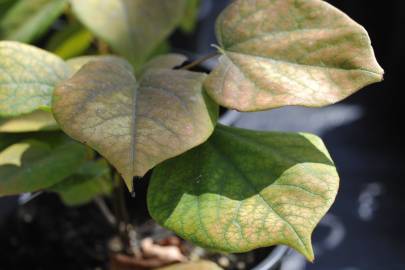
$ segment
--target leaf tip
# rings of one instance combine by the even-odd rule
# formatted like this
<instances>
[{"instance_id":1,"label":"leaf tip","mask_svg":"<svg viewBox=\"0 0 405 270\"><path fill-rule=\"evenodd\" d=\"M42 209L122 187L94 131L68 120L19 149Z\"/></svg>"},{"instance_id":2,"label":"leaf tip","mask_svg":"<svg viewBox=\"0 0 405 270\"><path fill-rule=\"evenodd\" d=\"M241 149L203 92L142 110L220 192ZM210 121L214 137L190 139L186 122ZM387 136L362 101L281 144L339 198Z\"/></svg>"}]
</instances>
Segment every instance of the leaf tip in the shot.
<instances>
[{"instance_id":1,"label":"leaf tip","mask_svg":"<svg viewBox=\"0 0 405 270\"><path fill-rule=\"evenodd\" d=\"M133 190L133 179L132 175L122 175L122 179L123 179L125 183L127 188L128 188L129 192L132 192Z\"/></svg>"}]
</instances>

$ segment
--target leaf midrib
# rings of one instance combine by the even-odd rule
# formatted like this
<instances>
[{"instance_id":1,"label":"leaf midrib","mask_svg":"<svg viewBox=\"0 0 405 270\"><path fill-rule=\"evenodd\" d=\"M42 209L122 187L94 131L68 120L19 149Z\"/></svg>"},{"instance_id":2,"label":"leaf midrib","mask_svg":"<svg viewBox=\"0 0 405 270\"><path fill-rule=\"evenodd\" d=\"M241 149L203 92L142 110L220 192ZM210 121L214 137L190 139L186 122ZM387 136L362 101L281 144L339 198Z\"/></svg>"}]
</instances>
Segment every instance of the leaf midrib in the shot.
<instances>
[{"instance_id":1,"label":"leaf midrib","mask_svg":"<svg viewBox=\"0 0 405 270\"><path fill-rule=\"evenodd\" d=\"M314 64L305 64L286 60L276 59L272 57L265 57L260 55L250 54L245 53L237 51L232 51L230 50L225 52L225 54L230 60L232 58L226 54L226 52L243 55L243 56L248 57L252 57L257 58L268 61L272 61L286 64L299 66L310 67L315 68L332 70L345 71L351 72L354 71L359 71L363 72L368 73L374 76L378 76L379 78L383 75L382 74L362 68L350 68L348 69L335 67L318 65ZM232 63L240 69L241 68L237 65L231 60Z\"/></svg>"}]
</instances>

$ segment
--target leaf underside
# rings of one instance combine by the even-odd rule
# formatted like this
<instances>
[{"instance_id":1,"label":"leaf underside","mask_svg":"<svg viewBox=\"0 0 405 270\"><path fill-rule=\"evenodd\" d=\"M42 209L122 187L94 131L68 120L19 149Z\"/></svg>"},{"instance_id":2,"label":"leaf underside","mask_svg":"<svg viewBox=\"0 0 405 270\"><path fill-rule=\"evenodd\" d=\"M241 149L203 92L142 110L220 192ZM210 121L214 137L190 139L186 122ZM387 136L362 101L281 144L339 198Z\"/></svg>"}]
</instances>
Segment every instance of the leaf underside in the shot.
<instances>
[{"instance_id":1,"label":"leaf underside","mask_svg":"<svg viewBox=\"0 0 405 270\"><path fill-rule=\"evenodd\" d=\"M202 91L202 81L206 78L204 74L186 71L165 69L149 69L138 82L127 65L122 65L122 61L114 59L87 63L73 77L58 85L54 93L53 112L57 121L65 132L72 137L88 145L97 151L112 163L121 174L131 190L132 188L132 177L137 176L142 176L150 169L162 161L180 154L204 142L212 132L216 119L212 119L211 108Z\"/></svg>"},{"instance_id":2,"label":"leaf underside","mask_svg":"<svg viewBox=\"0 0 405 270\"><path fill-rule=\"evenodd\" d=\"M382 80L383 71L376 61L369 37L365 29L340 11L324 1L318 0L236 0L218 17L216 28L217 36L222 54L219 65L210 75L205 83L205 87L212 98L221 105L242 111L259 111L289 105L300 105L314 107L323 106L340 101L366 85Z\"/></svg>"},{"instance_id":3,"label":"leaf underside","mask_svg":"<svg viewBox=\"0 0 405 270\"><path fill-rule=\"evenodd\" d=\"M296 249L312 261L314 256L311 244L312 231L334 201L337 192L339 180L335 167L321 140L314 135L285 133L257 132L218 126L214 133L206 143L178 157L168 160L154 169L148 192L148 208L153 218L162 225L175 232L182 237L204 247L226 252L245 252L254 249L279 244L284 244Z\"/></svg>"}]
</instances>

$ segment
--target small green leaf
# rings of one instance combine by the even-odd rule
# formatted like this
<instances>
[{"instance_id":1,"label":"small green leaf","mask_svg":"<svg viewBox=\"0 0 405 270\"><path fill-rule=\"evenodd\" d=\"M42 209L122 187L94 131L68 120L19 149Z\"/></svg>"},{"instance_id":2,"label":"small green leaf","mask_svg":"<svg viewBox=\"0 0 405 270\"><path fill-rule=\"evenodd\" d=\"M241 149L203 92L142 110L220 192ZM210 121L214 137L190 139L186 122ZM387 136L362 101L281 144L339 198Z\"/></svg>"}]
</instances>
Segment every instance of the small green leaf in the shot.
<instances>
[{"instance_id":1,"label":"small green leaf","mask_svg":"<svg viewBox=\"0 0 405 270\"><path fill-rule=\"evenodd\" d=\"M7 118L0 118L0 133L11 133L30 132L50 130L56 130L59 128L58 125L50 112L40 111L35 111L35 112L25 115L15 117Z\"/></svg>"},{"instance_id":2,"label":"small green leaf","mask_svg":"<svg viewBox=\"0 0 405 270\"><path fill-rule=\"evenodd\" d=\"M73 23L66 26L52 36L46 47L47 50L53 52L57 55L64 59L68 59L80 55L84 52L90 47L92 43L94 38L91 32L84 28L81 24L77 23Z\"/></svg>"},{"instance_id":3,"label":"small green leaf","mask_svg":"<svg viewBox=\"0 0 405 270\"><path fill-rule=\"evenodd\" d=\"M53 90L56 84L69 77L71 71L68 65L66 65L62 59L50 53L32 46L16 42L8 41L0 41L0 68L2 71L0 74L0 117L5 117L16 116L33 112L39 109L45 109L49 110Z\"/></svg>"},{"instance_id":4,"label":"small green leaf","mask_svg":"<svg viewBox=\"0 0 405 270\"><path fill-rule=\"evenodd\" d=\"M0 35L3 39L19 41L28 43L34 41L43 35L53 23L62 13L67 6L68 0L19 0L8 12L4 18L0 22Z\"/></svg>"},{"instance_id":5,"label":"small green leaf","mask_svg":"<svg viewBox=\"0 0 405 270\"><path fill-rule=\"evenodd\" d=\"M54 185L70 175L83 163L86 155L86 148L80 144L70 140L66 140L57 146L53 146L47 143L46 140L41 141L35 140L22 141L6 148L0 152L0 196L17 194L25 192L33 192Z\"/></svg>"},{"instance_id":6,"label":"small green leaf","mask_svg":"<svg viewBox=\"0 0 405 270\"><path fill-rule=\"evenodd\" d=\"M180 156L165 162L155 168L149 187L148 196L148 207L153 219L188 240L205 247L226 252L245 252L257 248L280 244L284 244L296 249L312 261L314 256L311 244L312 231L334 201L337 192L339 180L335 167L321 140L314 135L304 134L260 132L218 126L214 133L206 143Z\"/></svg>"},{"instance_id":7,"label":"small green leaf","mask_svg":"<svg viewBox=\"0 0 405 270\"><path fill-rule=\"evenodd\" d=\"M340 11L324 1L318 0L235 0L218 18L216 27L217 35L223 55L220 59L220 64L211 74L206 81L205 86L211 97L221 105L243 111L251 111L264 110L288 105L321 106L337 102L347 97L366 85L381 81L383 76L383 71L376 61L369 37L365 29Z\"/></svg>"},{"instance_id":8,"label":"small green leaf","mask_svg":"<svg viewBox=\"0 0 405 270\"><path fill-rule=\"evenodd\" d=\"M190 33L194 31L197 21L198 13L200 5L200 0L187 0L187 5L185 9L185 13L180 23L180 29L186 33Z\"/></svg>"},{"instance_id":9,"label":"small green leaf","mask_svg":"<svg viewBox=\"0 0 405 270\"><path fill-rule=\"evenodd\" d=\"M212 262L208 261L199 261L195 262L191 262L175 264L170 266L156 269L157 270L219 270L223 269L219 267L219 266Z\"/></svg>"},{"instance_id":10,"label":"small green leaf","mask_svg":"<svg viewBox=\"0 0 405 270\"><path fill-rule=\"evenodd\" d=\"M48 189L57 193L60 195L65 204L71 206L76 206L88 203L96 197L102 195L107 195L111 193L113 189L113 187L110 175L110 170L108 164L104 159L99 161L87 161L72 175L66 179Z\"/></svg>"},{"instance_id":11,"label":"small green leaf","mask_svg":"<svg viewBox=\"0 0 405 270\"><path fill-rule=\"evenodd\" d=\"M148 56L174 29L179 24L185 9L186 0L173 0L169 1L151 0L70 0L74 11L83 24L87 26L94 34L111 45L114 50L124 56L138 68L146 60Z\"/></svg>"},{"instance_id":12,"label":"small green leaf","mask_svg":"<svg viewBox=\"0 0 405 270\"><path fill-rule=\"evenodd\" d=\"M88 63L84 66L71 78L58 85L54 93L53 112L57 121L65 132L72 137L88 145L97 151L112 163L122 175L129 188L132 189L132 177L137 176L142 176L150 169L162 161L180 154L204 142L213 131L216 119L211 118L211 106L202 91L202 83L207 75L188 71L163 69L149 69L138 82L131 70L119 60L111 59Z\"/></svg>"}]
</instances>

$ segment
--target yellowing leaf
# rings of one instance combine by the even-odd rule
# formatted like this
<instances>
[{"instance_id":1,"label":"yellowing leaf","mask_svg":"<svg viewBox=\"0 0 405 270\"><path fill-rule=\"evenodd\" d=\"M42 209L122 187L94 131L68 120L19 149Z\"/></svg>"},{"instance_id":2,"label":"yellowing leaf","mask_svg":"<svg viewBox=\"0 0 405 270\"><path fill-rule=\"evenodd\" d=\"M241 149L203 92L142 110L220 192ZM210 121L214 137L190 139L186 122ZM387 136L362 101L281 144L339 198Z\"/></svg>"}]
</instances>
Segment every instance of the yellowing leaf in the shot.
<instances>
[{"instance_id":1,"label":"yellowing leaf","mask_svg":"<svg viewBox=\"0 0 405 270\"><path fill-rule=\"evenodd\" d=\"M22 155L30 146L31 145L27 142L28 143L23 143L15 144L7 148L3 151L0 154L0 166L9 165L14 165L20 167L22 162L21 159Z\"/></svg>"},{"instance_id":2,"label":"yellowing leaf","mask_svg":"<svg viewBox=\"0 0 405 270\"><path fill-rule=\"evenodd\" d=\"M184 12L186 0L172 0L168 1L152 0L71 0L74 11L83 24L87 26L96 35L111 45L114 50L127 58L138 68L147 57L171 32L179 23Z\"/></svg>"},{"instance_id":3,"label":"yellowing leaf","mask_svg":"<svg viewBox=\"0 0 405 270\"><path fill-rule=\"evenodd\" d=\"M65 41L56 48L55 47L54 53L64 59L67 59L81 54L85 51L90 47L92 43L94 38L92 34L92 33L85 29L78 29L77 31L73 33L68 37L67 37Z\"/></svg>"},{"instance_id":4,"label":"yellowing leaf","mask_svg":"<svg viewBox=\"0 0 405 270\"><path fill-rule=\"evenodd\" d=\"M30 113L39 109L49 109L53 90L56 84L70 75L70 68L58 57L45 51L32 46L16 42L8 41L0 41L0 48L0 117L18 116L18 115Z\"/></svg>"},{"instance_id":5,"label":"yellowing leaf","mask_svg":"<svg viewBox=\"0 0 405 270\"><path fill-rule=\"evenodd\" d=\"M9 118L0 119L0 133L12 133L29 132L51 130L58 130L58 125L50 112L40 111L35 111L35 112L25 115Z\"/></svg>"},{"instance_id":6,"label":"yellowing leaf","mask_svg":"<svg viewBox=\"0 0 405 270\"><path fill-rule=\"evenodd\" d=\"M280 244L284 244L296 249L312 261L314 257L311 242L312 231L334 201L337 192L339 180L335 167L321 140L315 135L286 133L260 132L218 126L207 142L178 157L168 160L154 169L148 192L148 206L150 213L155 220L184 238L204 247L227 252L246 252L257 248Z\"/></svg>"},{"instance_id":7,"label":"yellowing leaf","mask_svg":"<svg viewBox=\"0 0 405 270\"><path fill-rule=\"evenodd\" d=\"M67 0L18 0L16 4L11 8L0 22L0 35L2 39L13 40L23 42L30 42L34 41L43 35L54 22L61 14L66 7L68 2Z\"/></svg>"},{"instance_id":8,"label":"yellowing leaf","mask_svg":"<svg viewBox=\"0 0 405 270\"><path fill-rule=\"evenodd\" d=\"M0 196L18 194L24 192L33 192L53 185L70 175L79 167L84 160L86 155L86 148L80 144L70 140L62 142L55 147L45 141L31 140L29 141L24 141L11 145L0 152Z\"/></svg>"},{"instance_id":9,"label":"yellowing leaf","mask_svg":"<svg viewBox=\"0 0 405 270\"><path fill-rule=\"evenodd\" d=\"M142 176L150 169L162 161L180 154L204 142L213 131L215 120L211 114L217 107L211 108L211 103L207 103L202 91L202 83L205 78L204 74L178 70L158 69L149 69L138 82L129 67L122 65L122 60L103 60L86 64L71 78L60 84L54 92L53 112L62 129L70 136L88 145L97 151L112 163L122 175L130 189L132 189L132 177L137 176Z\"/></svg>"},{"instance_id":10,"label":"yellowing leaf","mask_svg":"<svg viewBox=\"0 0 405 270\"><path fill-rule=\"evenodd\" d=\"M318 0L236 0L218 17L216 29L222 55L219 65L208 78L205 85L210 96L221 105L243 111L253 111L269 109L287 105L322 106L340 101L366 85L382 80L383 71L377 62L366 30L343 13L324 1Z\"/></svg>"}]
</instances>

